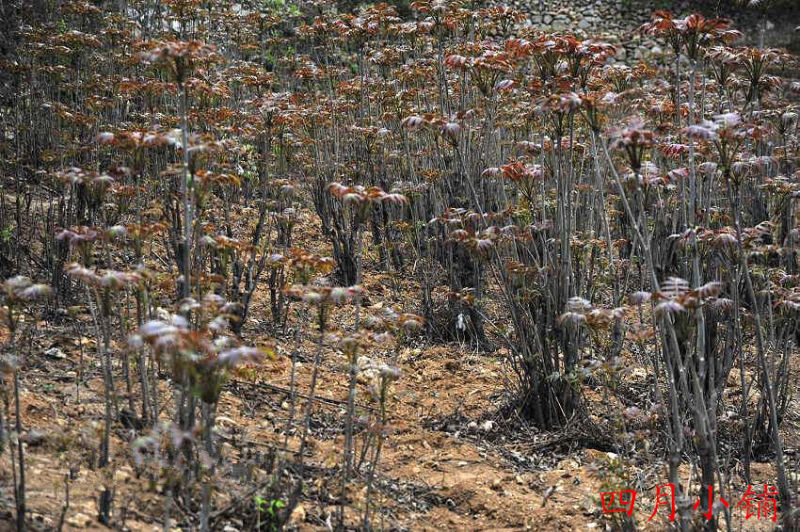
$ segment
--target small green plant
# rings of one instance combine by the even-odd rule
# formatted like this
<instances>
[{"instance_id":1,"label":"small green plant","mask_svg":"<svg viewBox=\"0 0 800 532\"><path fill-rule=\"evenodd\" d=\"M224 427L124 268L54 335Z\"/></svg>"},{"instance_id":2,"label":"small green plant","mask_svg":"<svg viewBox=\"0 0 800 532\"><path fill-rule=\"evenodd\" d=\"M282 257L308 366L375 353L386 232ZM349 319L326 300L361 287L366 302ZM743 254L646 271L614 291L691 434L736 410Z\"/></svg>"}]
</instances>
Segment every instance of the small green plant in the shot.
<instances>
[{"instance_id":1,"label":"small green plant","mask_svg":"<svg viewBox=\"0 0 800 532\"><path fill-rule=\"evenodd\" d=\"M259 496L255 496L254 501L257 517L257 523L256 530L262 530L262 514L265 520L263 526L270 531L278 531L280 519L279 514L280 510L287 506L284 502L278 499L267 499Z\"/></svg>"},{"instance_id":2,"label":"small green plant","mask_svg":"<svg viewBox=\"0 0 800 532\"><path fill-rule=\"evenodd\" d=\"M0 231L0 239L4 243L8 243L12 239L14 232L14 228L10 226L4 226Z\"/></svg>"}]
</instances>

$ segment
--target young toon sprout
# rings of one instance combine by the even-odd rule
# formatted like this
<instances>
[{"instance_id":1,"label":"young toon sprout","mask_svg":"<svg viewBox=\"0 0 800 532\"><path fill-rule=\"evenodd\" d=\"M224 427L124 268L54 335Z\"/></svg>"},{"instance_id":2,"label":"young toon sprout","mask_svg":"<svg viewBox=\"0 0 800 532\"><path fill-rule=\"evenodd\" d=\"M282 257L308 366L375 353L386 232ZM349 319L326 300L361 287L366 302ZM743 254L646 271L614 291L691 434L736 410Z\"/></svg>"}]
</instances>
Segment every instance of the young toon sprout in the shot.
<instances>
[{"instance_id":1,"label":"young toon sprout","mask_svg":"<svg viewBox=\"0 0 800 532\"><path fill-rule=\"evenodd\" d=\"M200 399L203 422L202 439L204 445L202 449L207 467L204 478L200 520L201 530L209 531L212 500L211 488L216 468L217 452L213 437L217 406L221 392L230 375L238 366L257 363L274 352L272 346L253 347L240 344L236 337L227 334L236 309L214 294L210 294L204 298L202 306L186 301L181 304L181 314L173 314L166 320L153 320L145 323L128 341L133 349L145 344L155 351L157 358L171 366L174 380L184 383L191 394ZM190 327L188 321L182 315L188 312L190 306L201 312L200 327ZM169 527L169 508L171 504L171 488L167 488L165 529ZM191 433L193 427L180 423L181 430ZM188 461L184 465L183 476L188 473L192 462ZM190 451L191 441L180 447L185 453ZM186 411L178 413L178 420L186 420ZM180 400L181 411L185 408L184 401Z\"/></svg>"}]
</instances>

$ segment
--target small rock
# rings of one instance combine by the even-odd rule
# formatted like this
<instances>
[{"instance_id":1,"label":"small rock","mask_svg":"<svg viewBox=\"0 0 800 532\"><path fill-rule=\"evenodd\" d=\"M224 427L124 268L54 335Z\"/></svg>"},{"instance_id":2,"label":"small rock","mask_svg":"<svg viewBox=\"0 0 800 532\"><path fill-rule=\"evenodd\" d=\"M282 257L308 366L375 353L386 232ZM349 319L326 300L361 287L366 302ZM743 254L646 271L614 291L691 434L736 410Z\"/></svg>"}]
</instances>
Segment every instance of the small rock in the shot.
<instances>
[{"instance_id":1,"label":"small rock","mask_svg":"<svg viewBox=\"0 0 800 532\"><path fill-rule=\"evenodd\" d=\"M304 522L306 518L306 512L304 506L299 504L294 509L291 514L289 518L289 524L296 524Z\"/></svg>"},{"instance_id":2,"label":"small rock","mask_svg":"<svg viewBox=\"0 0 800 532\"><path fill-rule=\"evenodd\" d=\"M576 460L572 458L566 458L558 462L557 467L562 470L569 471L574 471L580 468L580 464Z\"/></svg>"},{"instance_id":3,"label":"small rock","mask_svg":"<svg viewBox=\"0 0 800 532\"><path fill-rule=\"evenodd\" d=\"M491 420L487 420L481 424L481 430L485 432L490 432L493 428L493 421Z\"/></svg>"},{"instance_id":4,"label":"small rock","mask_svg":"<svg viewBox=\"0 0 800 532\"><path fill-rule=\"evenodd\" d=\"M130 478L130 474L126 471L122 469L121 469L114 471L114 480L117 482L125 482Z\"/></svg>"},{"instance_id":5,"label":"small rock","mask_svg":"<svg viewBox=\"0 0 800 532\"><path fill-rule=\"evenodd\" d=\"M35 447L40 445L44 443L46 439L46 435L43 431L36 429L32 429L24 434L22 440L30 447Z\"/></svg>"},{"instance_id":6,"label":"small rock","mask_svg":"<svg viewBox=\"0 0 800 532\"><path fill-rule=\"evenodd\" d=\"M67 356L60 348L56 347L52 347L48 349L43 353L48 357L59 360L63 360L67 358Z\"/></svg>"},{"instance_id":7,"label":"small rock","mask_svg":"<svg viewBox=\"0 0 800 532\"><path fill-rule=\"evenodd\" d=\"M85 528L89 526L93 522L92 518L82 513L76 513L66 519L66 523L72 527L81 528Z\"/></svg>"}]
</instances>

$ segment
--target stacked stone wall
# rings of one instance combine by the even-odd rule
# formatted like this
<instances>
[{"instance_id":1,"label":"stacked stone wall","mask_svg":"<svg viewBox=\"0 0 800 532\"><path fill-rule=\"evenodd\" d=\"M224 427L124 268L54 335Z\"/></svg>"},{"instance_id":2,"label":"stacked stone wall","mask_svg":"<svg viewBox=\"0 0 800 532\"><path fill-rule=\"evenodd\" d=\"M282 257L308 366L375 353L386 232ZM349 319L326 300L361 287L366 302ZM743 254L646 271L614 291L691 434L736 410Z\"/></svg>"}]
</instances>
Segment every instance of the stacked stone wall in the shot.
<instances>
[{"instance_id":1,"label":"stacked stone wall","mask_svg":"<svg viewBox=\"0 0 800 532\"><path fill-rule=\"evenodd\" d=\"M692 12L700 12L707 16L726 16L734 19L738 28L745 33L745 41L750 44L757 44L763 39L764 46L785 47L800 53L800 31L794 29L800 25L800 0L797 7L775 10L766 14L750 9L738 9L730 6L730 0L684 0L680 1L606 0L507 0L493 4L513 7L527 16L527 23L548 31L568 31L593 37L601 37L620 46L620 59L637 59L655 47L655 43L640 37L634 30L649 19L652 12L659 9L665 9L682 16Z\"/></svg>"}]
</instances>

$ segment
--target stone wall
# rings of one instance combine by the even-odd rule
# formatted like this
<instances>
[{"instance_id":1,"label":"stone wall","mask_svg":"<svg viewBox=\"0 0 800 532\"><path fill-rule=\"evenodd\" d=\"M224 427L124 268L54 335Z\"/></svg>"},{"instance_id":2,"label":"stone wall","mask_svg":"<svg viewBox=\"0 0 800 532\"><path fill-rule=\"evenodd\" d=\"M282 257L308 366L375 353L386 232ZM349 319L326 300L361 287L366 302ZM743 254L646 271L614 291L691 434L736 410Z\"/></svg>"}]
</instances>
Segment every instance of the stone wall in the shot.
<instances>
[{"instance_id":1,"label":"stone wall","mask_svg":"<svg viewBox=\"0 0 800 532\"><path fill-rule=\"evenodd\" d=\"M654 1L632 0L507 0L496 4L510 6L528 15L528 23L547 31L568 31L594 37L600 37L621 47L621 55L636 59L655 45L651 42L643 41L634 30L649 19L652 12L659 9L665 9L682 16L692 12L700 12L707 16L726 16L734 19L737 28L744 32L746 42L753 44L759 42L760 32L764 27L764 45L769 46L786 47L800 52L800 31L794 30L800 23L800 7L769 13L765 17L751 10L741 10L725 9L726 2L713 0L658 0Z\"/></svg>"},{"instance_id":2,"label":"stone wall","mask_svg":"<svg viewBox=\"0 0 800 532\"><path fill-rule=\"evenodd\" d=\"M617 33L631 30L649 18L649 12L627 0L511 0L508 4L530 16L531 23L555 30L578 30L594 33Z\"/></svg>"}]
</instances>

